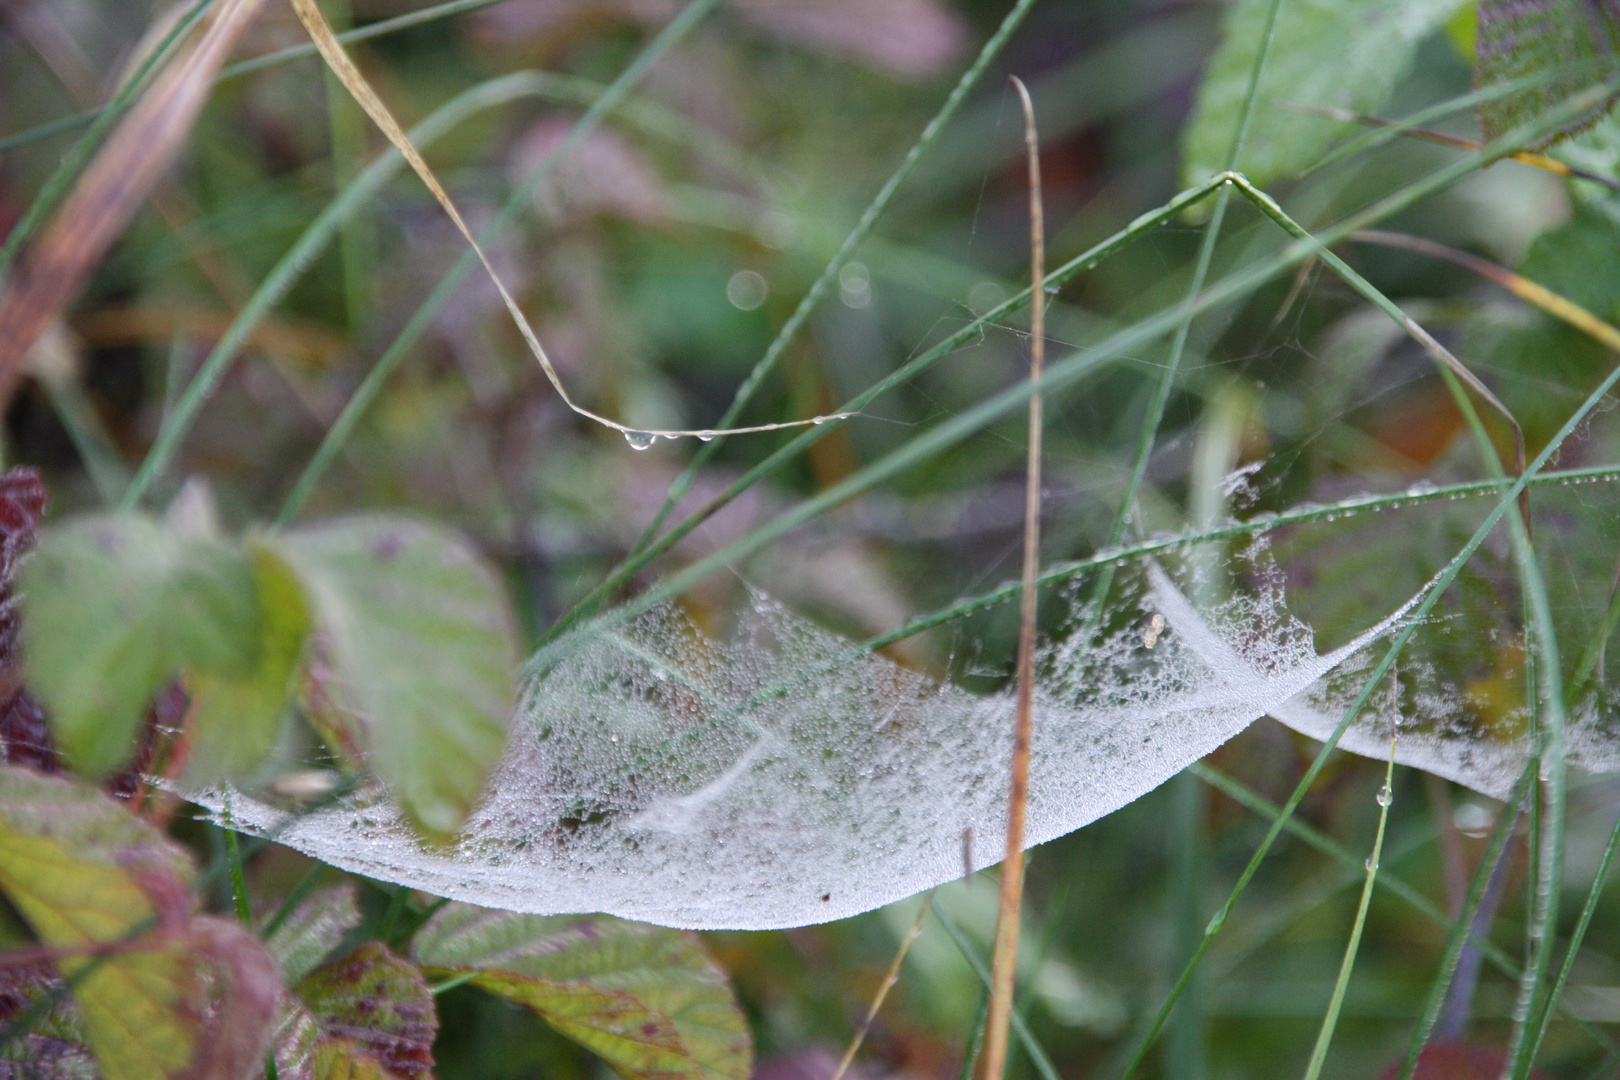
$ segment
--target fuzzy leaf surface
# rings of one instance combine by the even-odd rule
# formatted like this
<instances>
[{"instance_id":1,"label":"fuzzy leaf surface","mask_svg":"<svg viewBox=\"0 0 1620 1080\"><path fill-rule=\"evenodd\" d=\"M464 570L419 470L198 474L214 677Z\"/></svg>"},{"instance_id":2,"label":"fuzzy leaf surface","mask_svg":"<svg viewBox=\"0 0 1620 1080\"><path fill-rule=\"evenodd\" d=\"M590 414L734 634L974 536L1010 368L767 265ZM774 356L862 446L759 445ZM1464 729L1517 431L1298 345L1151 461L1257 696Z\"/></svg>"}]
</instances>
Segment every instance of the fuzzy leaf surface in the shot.
<instances>
[{"instance_id":1,"label":"fuzzy leaf surface","mask_svg":"<svg viewBox=\"0 0 1620 1080\"><path fill-rule=\"evenodd\" d=\"M515 693L516 635L504 592L493 571L464 540L452 532L415 521L378 515L356 515L297 529L272 541L303 584L332 673L331 695L346 716L356 743L416 825L440 836L454 834L477 799L504 748Z\"/></svg>"},{"instance_id":2,"label":"fuzzy leaf surface","mask_svg":"<svg viewBox=\"0 0 1620 1080\"><path fill-rule=\"evenodd\" d=\"M301 980L294 989L322 1031L314 1048L314 1071L317 1078L393 1076L408 1080L432 1080L432 1044L438 1028L436 1008L420 969L393 954L381 942L367 942Z\"/></svg>"},{"instance_id":3,"label":"fuzzy leaf surface","mask_svg":"<svg viewBox=\"0 0 1620 1080\"><path fill-rule=\"evenodd\" d=\"M1235 167L1261 186L1296 173L1313 163L1344 130L1343 123L1290 110L1289 105L1334 108L1369 113L1380 111L1410 67L1416 46L1446 23L1463 0L1284 0L1277 14L1273 41L1264 64L1247 139ZM1183 182L1190 186L1225 168L1263 42L1265 25L1273 0L1237 0L1226 11L1221 42L1200 85L1193 115L1183 134Z\"/></svg>"},{"instance_id":4,"label":"fuzzy leaf surface","mask_svg":"<svg viewBox=\"0 0 1620 1080\"><path fill-rule=\"evenodd\" d=\"M714 964L693 934L602 916L533 916L452 904L436 915L414 938L414 956L435 977L477 972L473 984L530 1009L558 1031L601 1057L629 1080L744 1080L749 1075L752 1052L748 1029L723 972Z\"/></svg>"},{"instance_id":5,"label":"fuzzy leaf surface","mask_svg":"<svg viewBox=\"0 0 1620 1080\"><path fill-rule=\"evenodd\" d=\"M1478 63L1477 80L1483 88L1544 75L1546 80L1480 104L1479 111L1487 141L1532 121L1580 91L1620 74L1620 59L1615 50L1620 37L1620 20L1609 6L1584 0L1480 0L1475 45ZM1556 128L1533 144L1541 148L1593 123L1608 109L1605 105Z\"/></svg>"},{"instance_id":6,"label":"fuzzy leaf surface","mask_svg":"<svg viewBox=\"0 0 1620 1080\"><path fill-rule=\"evenodd\" d=\"M356 885L346 883L316 892L298 903L288 915L265 939L265 945L277 962L288 984L296 983L316 968L343 940L346 934L360 923L362 916L358 905Z\"/></svg>"},{"instance_id":7,"label":"fuzzy leaf surface","mask_svg":"<svg viewBox=\"0 0 1620 1080\"><path fill-rule=\"evenodd\" d=\"M222 542L201 536L179 537L145 515L111 514L81 518L45 532L20 577L26 605L23 620L28 679L47 705L57 746L78 770L90 776L105 776L127 763L138 723L149 698L180 668L240 675L252 669L257 654L258 598L252 571L240 553Z\"/></svg>"}]
</instances>

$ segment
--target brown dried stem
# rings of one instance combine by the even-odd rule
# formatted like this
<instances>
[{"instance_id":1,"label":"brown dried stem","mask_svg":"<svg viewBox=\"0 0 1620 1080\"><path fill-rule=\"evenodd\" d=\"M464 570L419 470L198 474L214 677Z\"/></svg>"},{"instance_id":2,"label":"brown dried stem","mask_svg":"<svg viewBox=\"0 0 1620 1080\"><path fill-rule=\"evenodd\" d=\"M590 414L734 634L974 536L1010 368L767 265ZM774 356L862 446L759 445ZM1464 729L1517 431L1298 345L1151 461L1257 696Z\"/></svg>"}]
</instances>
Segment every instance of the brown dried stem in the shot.
<instances>
[{"instance_id":1,"label":"brown dried stem","mask_svg":"<svg viewBox=\"0 0 1620 1080\"><path fill-rule=\"evenodd\" d=\"M982 1075L983 1080L1001 1080L1005 1067L1016 966L1023 883L1023 850L1033 716L1033 676L1039 556L1039 524L1041 474L1042 397L1038 391L1030 396L1024 539L1020 621L1016 667L1016 724L1008 792L1006 850L1002 865L999 909L992 965L991 987ZM1015 77L1011 78L1024 112L1030 188L1031 253L1031 382L1037 384L1042 375L1044 358L1044 230L1037 132L1032 101L1024 84Z\"/></svg>"}]
</instances>

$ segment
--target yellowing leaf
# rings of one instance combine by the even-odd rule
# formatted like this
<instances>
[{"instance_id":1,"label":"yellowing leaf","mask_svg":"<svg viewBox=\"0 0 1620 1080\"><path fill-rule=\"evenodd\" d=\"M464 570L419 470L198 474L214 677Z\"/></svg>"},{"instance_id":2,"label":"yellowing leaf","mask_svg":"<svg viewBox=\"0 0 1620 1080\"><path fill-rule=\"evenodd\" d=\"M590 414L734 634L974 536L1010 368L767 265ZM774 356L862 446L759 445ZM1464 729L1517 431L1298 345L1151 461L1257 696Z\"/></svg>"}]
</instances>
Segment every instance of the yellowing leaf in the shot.
<instances>
[{"instance_id":1,"label":"yellowing leaf","mask_svg":"<svg viewBox=\"0 0 1620 1080\"><path fill-rule=\"evenodd\" d=\"M412 948L417 960L435 977L477 972L472 984L529 1008L559 1032L596 1053L629 1080L745 1080L750 1071L752 1051L748 1030L724 975L703 950L694 934L602 916L531 916L451 904L418 931Z\"/></svg>"},{"instance_id":2,"label":"yellowing leaf","mask_svg":"<svg viewBox=\"0 0 1620 1080\"><path fill-rule=\"evenodd\" d=\"M188 681L191 703L188 727L190 746L185 782L201 787L225 779L238 779L260 763L273 748L280 734L302 660L310 627L309 610L297 578L264 544L249 543L247 555L257 590L260 617L258 624L259 644L257 661L251 669L240 674L202 670L193 673Z\"/></svg>"},{"instance_id":3,"label":"yellowing leaf","mask_svg":"<svg viewBox=\"0 0 1620 1080\"><path fill-rule=\"evenodd\" d=\"M0 766L0 889L22 914L44 944L64 950L57 966L71 982L88 1040L107 1080L165 1080L173 1076L237 1076L262 1053L281 988L273 961L247 932L224 920L186 915L191 866L184 853L99 791L22 769Z\"/></svg>"}]
</instances>

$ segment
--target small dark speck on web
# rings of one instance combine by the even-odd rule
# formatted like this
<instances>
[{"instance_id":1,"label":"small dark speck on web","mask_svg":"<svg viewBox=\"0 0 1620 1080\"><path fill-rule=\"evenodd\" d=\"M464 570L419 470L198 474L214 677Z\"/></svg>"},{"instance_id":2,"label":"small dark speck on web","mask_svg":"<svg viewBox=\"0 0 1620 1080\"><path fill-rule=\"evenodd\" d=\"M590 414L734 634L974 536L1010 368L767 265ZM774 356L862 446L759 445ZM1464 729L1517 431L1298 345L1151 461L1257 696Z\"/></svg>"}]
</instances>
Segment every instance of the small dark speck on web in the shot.
<instances>
[{"instance_id":1,"label":"small dark speck on web","mask_svg":"<svg viewBox=\"0 0 1620 1080\"><path fill-rule=\"evenodd\" d=\"M821 896L821 902L830 902L830 893L826 893Z\"/></svg>"},{"instance_id":2,"label":"small dark speck on web","mask_svg":"<svg viewBox=\"0 0 1620 1080\"><path fill-rule=\"evenodd\" d=\"M380 561L388 561L397 556L404 546L403 540L397 536L390 535L378 540L373 546L373 553Z\"/></svg>"}]
</instances>

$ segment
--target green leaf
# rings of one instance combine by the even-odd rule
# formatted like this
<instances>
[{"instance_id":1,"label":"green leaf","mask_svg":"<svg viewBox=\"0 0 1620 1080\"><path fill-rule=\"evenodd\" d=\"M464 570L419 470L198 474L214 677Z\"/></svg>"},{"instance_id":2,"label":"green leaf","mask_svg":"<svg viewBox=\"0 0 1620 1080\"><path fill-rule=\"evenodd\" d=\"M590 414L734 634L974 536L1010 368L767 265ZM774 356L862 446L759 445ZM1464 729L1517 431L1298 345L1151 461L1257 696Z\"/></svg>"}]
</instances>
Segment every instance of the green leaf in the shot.
<instances>
[{"instance_id":1,"label":"green leaf","mask_svg":"<svg viewBox=\"0 0 1620 1080\"><path fill-rule=\"evenodd\" d=\"M517 649L514 625L503 590L493 570L458 535L418 521L375 515L347 517L294 530L270 540L301 581L313 610L321 652L331 666L331 684L320 689L342 709L352 739L415 823L440 837L454 834L477 799L504 746L513 700Z\"/></svg>"},{"instance_id":2,"label":"green leaf","mask_svg":"<svg viewBox=\"0 0 1620 1080\"><path fill-rule=\"evenodd\" d=\"M608 916L534 916L449 904L417 932L412 953L434 978L475 973L474 985L529 1008L562 1034L599 1055L628 1080L745 1080L751 1069L751 1044L747 1026L727 981L692 933L630 922Z\"/></svg>"},{"instance_id":3,"label":"green leaf","mask_svg":"<svg viewBox=\"0 0 1620 1080\"><path fill-rule=\"evenodd\" d=\"M314 893L299 903L265 940L265 945L280 967L284 978L289 984L295 983L317 967L343 940L347 933L361 922L355 884L346 883Z\"/></svg>"},{"instance_id":4,"label":"green leaf","mask_svg":"<svg viewBox=\"0 0 1620 1080\"><path fill-rule=\"evenodd\" d=\"M1547 80L1480 104L1479 112L1487 141L1532 121L1579 92L1620 74L1620 59L1615 55L1620 23L1606 5L1585 0L1480 0L1475 44L1478 61L1477 81L1483 88L1538 75L1550 76ZM1548 133L1532 145L1541 148L1597 121L1613 104L1604 105Z\"/></svg>"},{"instance_id":5,"label":"green leaf","mask_svg":"<svg viewBox=\"0 0 1620 1080\"><path fill-rule=\"evenodd\" d=\"M234 922L186 915L192 866L182 851L100 791L19 768L0 766L0 887L44 944L64 950L56 966L71 981L86 1035L107 1080L162 1080L189 1071L196 1075L232 1075L263 1053L281 988L271 957Z\"/></svg>"},{"instance_id":6,"label":"green leaf","mask_svg":"<svg viewBox=\"0 0 1620 1080\"><path fill-rule=\"evenodd\" d=\"M75 768L89 776L105 776L127 763L141 716L153 694L180 668L239 674L251 669L257 654L258 599L252 572L240 553L216 539L200 536L179 537L143 515L117 514L82 518L46 531L20 574L25 607L22 620L28 681L45 702L58 748Z\"/></svg>"},{"instance_id":7,"label":"green leaf","mask_svg":"<svg viewBox=\"0 0 1620 1080\"><path fill-rule=\"evenodd\" d=\"M300 981L294 989L321 1029L314 1051L316 1077L364 1077L377 1075L371 1063L404 1080L430 1080L433 1061L431 1050L438 1024L435 1006L420 969L393 954L379 942L368 942Z\"/></svg>"},{"instance_id":8,"label":"green leaf","mask_svg":"<svg viewBox=\"0 0 1620 1080\"><path fill-rule=\"evenodd\" d=\"M186 772L186 784L203 787L247 775L272 751L280 735L301 667L311 623L307 604L297 578L265 544L249 541L246 554L256 586L259 612L257 660L251 668L239 673L198 670L188 680L191 708L188 726L190 749Z\"/></svg>"},{"instance_id":9,"label":"green leaf","mask_svg":"<svg viewBox=\"0 0 1620 1080\"><path fill-rule=\"evenodd\" d=\"M1283 0L1276 18L1274 39L1266 58L1248 135L1235 167L1261 187L1313 164L1346 127L1342 122L1289 110L1289 106L1334 108L1369 114L1381 110L1410 66L1417 45L1447 22L1464 0ZM1190 186L1225 168L1263 42L1265 25L1273 0L1237 0L1226 11L1221 42L1200 87L1193 115L1183 134L1183 182Z\"/></svg>"}]
</instances>

